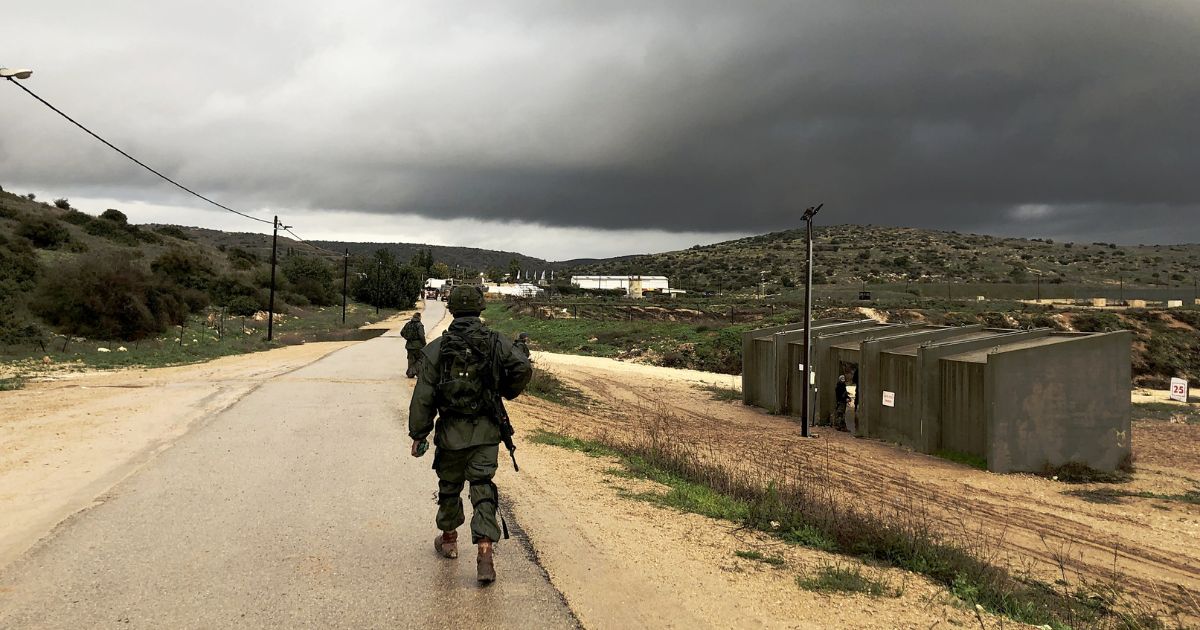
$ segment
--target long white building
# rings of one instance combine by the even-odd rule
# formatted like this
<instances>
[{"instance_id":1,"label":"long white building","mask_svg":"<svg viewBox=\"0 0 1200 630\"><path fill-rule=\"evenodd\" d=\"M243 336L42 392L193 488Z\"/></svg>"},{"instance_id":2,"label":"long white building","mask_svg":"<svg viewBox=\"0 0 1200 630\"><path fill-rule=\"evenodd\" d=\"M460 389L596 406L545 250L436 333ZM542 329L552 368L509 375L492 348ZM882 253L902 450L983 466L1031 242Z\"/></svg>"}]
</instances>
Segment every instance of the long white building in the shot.
<instances>
[{"instance_id":1,"label":"long white building","mask_svg":"<svg viewBox=\"0 0 1200 630\"><path fill-rule=\"evenodd\" d=\"M591 275L587 276L571 276L571 284L586 289L600 290L623 289L629 296L640 297L646 291L655 291L668 292L670 288L668 278L664 276L647 276L643 275L609 276Z\"/></svg>"}]
</instances>

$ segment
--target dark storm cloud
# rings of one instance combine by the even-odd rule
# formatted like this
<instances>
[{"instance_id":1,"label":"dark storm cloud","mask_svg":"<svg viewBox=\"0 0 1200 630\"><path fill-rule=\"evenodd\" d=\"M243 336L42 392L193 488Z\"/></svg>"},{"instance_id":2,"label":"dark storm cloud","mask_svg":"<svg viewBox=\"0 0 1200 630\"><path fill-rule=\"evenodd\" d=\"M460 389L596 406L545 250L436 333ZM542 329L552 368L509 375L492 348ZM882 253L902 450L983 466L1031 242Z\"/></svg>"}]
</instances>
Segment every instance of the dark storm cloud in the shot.
<instances>
[{"instance_id":1,"label":"dark storm cloud","mask_svg":"<svg viewBox=\"0 0 1200 630\"><path fill-rule=\"evenodd\" d=\"M865 2L822 0L810 2L439 3L436 7L390 3L288 3L247 9L233 28L222 20L222 4L178 22L130 6L131 20L119 21L82 3L78 21L58 25L67 54L44 54L44 38L17 39L44 92L128 139L139 152L204 188L251 203L589 227L751 232L794 226L799 209L818 200L827 203L826 221L909 225L1086 239L1153 241L1200 240L1200 124L1195 113L1200 99L1200 5L1189 1L1078 0ZM0 141L0 167L16 181L46 183L64 178L108 192L147 184L7 91L0 100L0 114L39 122L5 129ZM113 66L128 67L119 77L102 73Z\"/></svg>"}]
</instances>

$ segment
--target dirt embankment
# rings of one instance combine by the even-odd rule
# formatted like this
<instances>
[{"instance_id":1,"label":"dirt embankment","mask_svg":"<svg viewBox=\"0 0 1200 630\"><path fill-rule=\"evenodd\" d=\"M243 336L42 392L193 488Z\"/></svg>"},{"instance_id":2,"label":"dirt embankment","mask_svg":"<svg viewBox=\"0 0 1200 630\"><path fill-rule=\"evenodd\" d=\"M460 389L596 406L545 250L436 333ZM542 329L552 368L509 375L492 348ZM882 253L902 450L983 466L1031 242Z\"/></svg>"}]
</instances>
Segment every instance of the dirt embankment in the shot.
<instances>
[{"instance_id":1,"label":"dirt embankment","mask_svg":"<svg viewBox=\"0 0 1200 630\"><path fill-rule=\"evenodd\" d=\"M1103 486L1072 486L1030 475L995 475L886 444L825 430L817 440L804 440L793 420L772 416L737 403L717 402L695 388L697 383L730 384L729 378L584 357L535 353L535 362L603 404L589 413L540 411L543 421L582 437L601 435L636 435L643 418L636 409L666 408L676 419L678 439L702 446L724 461L762 468L769 475L772 461L808 461L814 484L825 484L849 499L884 508L925 510L948 532L988 538L998 557L1017 572L1026 572L1052 583L1065 572L1067 581L1100 583L1115 580L1150 607L1186 611L1193 621L1200 619L1200 545L1200 505L1167 497L1196 491L1200 483L1200 426L1159 422L1135 422L1133 435L1137 469L1132 482L1114 487L1126 495L1146 492L1147 497L1089 494Z\"/></svg>"}]
</instances>

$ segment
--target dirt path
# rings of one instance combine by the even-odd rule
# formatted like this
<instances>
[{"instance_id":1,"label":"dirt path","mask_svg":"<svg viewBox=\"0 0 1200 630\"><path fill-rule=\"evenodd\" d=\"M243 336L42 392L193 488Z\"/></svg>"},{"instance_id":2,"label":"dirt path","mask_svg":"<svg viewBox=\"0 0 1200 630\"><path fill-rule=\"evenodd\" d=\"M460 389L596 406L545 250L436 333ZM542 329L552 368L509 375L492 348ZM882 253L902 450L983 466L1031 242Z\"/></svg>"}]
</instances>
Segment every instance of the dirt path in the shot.
<instances>
[{"instance_id":1,"label":"dirt path","mask_svg":"<svg viewBox=\"0 0 1200 630\"><path fill-rule=\"evenodd\" d=\"M551 417L544 420L579 436L634 432L641 417L618 410L660 408L674 416L679 439L712 448L716 457L767 472L780 461L806 462L814 483L830 484L849 499L902 510L925 509L949 531L998 540L997 548L1016 571L1028 570L1052 583L1064 569L1070 582L1112 580L1115 569L1123 586L1148 606L1187 611L1193 620L1200 616L1200 544L1200 506L1182 501L1129 497L1098 502L1065 493L1092 490L1097 486L1070 486L1031 475L994 475L886 444L825 430L816 441L800 439L795 422L734 403L717 402L695 387L697 383L726 384L730 378L586 357L535 353L535 362L602 403L606 411ZM1132 483L1115 486L1120 491L1180 494L1200 488L1200 426L1138 421L1133 432L1138 471Z\"/></svg>"},{"instance_id":2,"label":"dirt path","mask_svg":"<svg viewBox=\"0 0 1200 630\"><path fill-rule=\"evenodd\" d=\"M0 515L0 568L8 564L65 518L93 503L93 499L144 465L200 421L232 405L270 379L305 366L352 343L309 343L252 354L225 357L201 364L167 368L57 374L53 380L29 383L23 390L0 393ZM388 328L406 313L370 326Z\"/></svg>"}]
</instances>

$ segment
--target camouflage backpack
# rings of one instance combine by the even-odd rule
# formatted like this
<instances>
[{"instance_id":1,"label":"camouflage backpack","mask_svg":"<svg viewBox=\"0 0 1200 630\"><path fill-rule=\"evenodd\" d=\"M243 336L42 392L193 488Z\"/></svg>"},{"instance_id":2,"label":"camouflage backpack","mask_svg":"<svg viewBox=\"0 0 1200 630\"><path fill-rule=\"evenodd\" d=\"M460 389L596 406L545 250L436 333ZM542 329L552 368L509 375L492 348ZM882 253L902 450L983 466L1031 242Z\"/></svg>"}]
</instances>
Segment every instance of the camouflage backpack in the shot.
<instances>
[{"instance_id":1,"label":"camouflage backpack","mask_svg":"<svg viewBox=\"0 0 1200 630\"><path fill-rule=\"evenodd\" d=\"M494 333L488 335L485 348L478 348L462 336L447 332L442 335L439 357L441 374L437 389L439 395L438 406L439 414L443 416L473 418L493 413L495 393L495 370L494 350L496 341Z\"/></svg>"}]
</instances>

